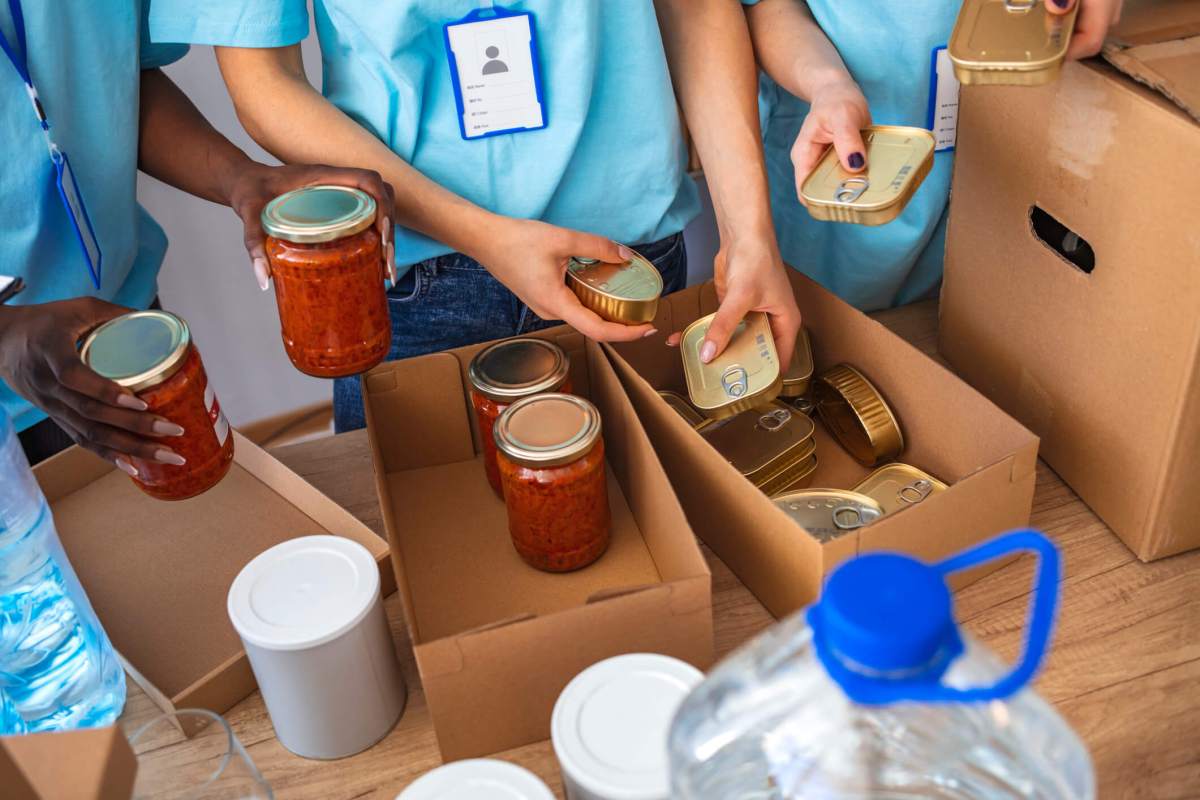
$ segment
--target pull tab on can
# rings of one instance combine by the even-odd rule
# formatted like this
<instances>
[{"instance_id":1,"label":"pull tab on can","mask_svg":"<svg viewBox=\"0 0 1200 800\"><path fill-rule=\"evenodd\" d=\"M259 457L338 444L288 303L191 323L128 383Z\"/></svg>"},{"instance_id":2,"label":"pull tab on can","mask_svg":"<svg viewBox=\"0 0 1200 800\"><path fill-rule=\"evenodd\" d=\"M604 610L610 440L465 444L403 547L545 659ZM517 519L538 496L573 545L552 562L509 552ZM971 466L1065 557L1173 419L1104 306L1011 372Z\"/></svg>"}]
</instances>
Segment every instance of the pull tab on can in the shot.
<instances>
[{"instance_id":1,"label":"pull tab on can","mask_svg":"<svg viewBox=\"0 0 1200 800\"><path fill-rule=\"evenodd\" d=\"M1034 8L1040 0L1004 0L1004 8L1010 13L1017 13L1022 14L1027 13Z\"/></svg>"},{"instance_id":2,"label":"pull tab on can","mask_svg":"<svg viewBox=\"0 0 1200 800\"><path fill-rule=\"evenodd\" d=\"M847 203L851 203L855 201L865 193L871 184L867 178L860 176L853 176L842 181L839 185L835 193L835 198L838 202Z\"/></svg>"},{"instance_id":3,"label":"pull tab on can","mask_svg":"<svg viewBox=\"0 0 1200 800\"><path fill-rule=\"evenodd\" d=\"M734 365L726 369L721 378L722 385L727 395L734 398L741 397L748 390L748 374L746 369L739 365Z\"/></svg>"}]
</instances>

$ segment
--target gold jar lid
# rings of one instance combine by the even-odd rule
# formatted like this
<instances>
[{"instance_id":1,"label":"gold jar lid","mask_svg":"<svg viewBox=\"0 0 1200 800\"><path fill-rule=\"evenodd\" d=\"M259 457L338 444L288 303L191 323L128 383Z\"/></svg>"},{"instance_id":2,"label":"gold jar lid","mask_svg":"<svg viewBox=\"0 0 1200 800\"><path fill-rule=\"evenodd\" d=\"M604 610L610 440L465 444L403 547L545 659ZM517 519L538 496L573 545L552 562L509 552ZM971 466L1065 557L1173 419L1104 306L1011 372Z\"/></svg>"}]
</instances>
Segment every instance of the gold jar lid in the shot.
<instances>
[{"instance_id":1,"label":"gold jar lid","mask_svg":"<svg viewBox=\"0 0 1200 800\"><path fill-rule=\"evenodd\" d=\"M871 498L856 492L832 489L809 489L778 495L772 499L776 506L807 531L819 542L825 543L865 526L883 516L882 508Z\"/></svg>"},{"instance_id":2,"label":"gold jar lid","mask_svg":"<svg viewBox=\"0 0 1200 800\"><path fill-rule=\"evenodd\" d=\"M700 433L729 463L757 487L761 488L769 483L777 483L781 487L791 482L789 475L813 454L815 425L810 418L792 411L781 403L775 402L761 408L743 412L734 417L703 428Z\"/></svg>"},{"instance_id":3,"label":"gold jar lid","mask_svg":"<svg viewBox=\"0 0 1200 800\"><path fill-rule=\"evenodd\" d=\"M713 419L722 419L768 403L778 397L782 384L780 364L766 313L750 312L738 326L725 350L706 365L700 360L700 350L715 314L711 314L695 321L683 331L680 349L691 404L704 415Z\"/></svg>"},{"instance_id":4,"label":"gold jar lid","mask_svg":"<svg viewBox=\"0 0 1200 800\"><path fill-rule=\"evenodd\" d=\"M921 503L929 497L944 491L949 487L938 479L911 465L900 463L891 463L883 466L873 472L855 487L854 491L868 496L877 501L883 509L884 514L890 514L903 508Z\"/></svg>"},{"instance_id":5,"label":"gold jar lid","mask_svg":"<svg viewBox=\"0 0 1200 800\"><path fill-rule=\"evenodd\" d=\"M584 306L608 321L632 325L650 322L655 318L658 302L664 287L661 275L656 267L640 254L635 253L632 258L622 263L611 263L588 258L574 257L567 262L567 283Z\"/></svg>"},{"instance_id":6,"label":"gold jar lid","mask_svg":"<svg viewBox=\"0 0 1200 800\"><path fill-rule=\"evenodd\" d=\"M556 390L566 381L569 373L569 360L565 352L557 345L547 340L530 337L523 337L500 341L480 351L472 360L468 368L468 377L473 387L483 395L498 402L509 402L538 393Z\"/></svg>"},{"instance_id":7,"label":"gold jar lid","mask_svg":"<svg viewBox=\"0 0 1200 800\"><path fill-rule=\"evenodd\" d=\"M80 356L84 363L98 374L136 393L166 381L182 367L190 345L190 331L185 322L174 314L159 309L128 313L110 320L93 330L85 339L80 351Z\"/></svg>"},{"instance_id":8,"label":"gold jar lid","mask_svg":"<svg viewBox=\"0 0 1200 800\"><path fill-rule=\"evenodd\" d=\"M936 143L931 131L914 127L876 125L862 130L866 151L867 166L865 172L851 173L842 167L834 148L830 146L801 185L801 193L810 215L819 220L870 225L880 225L895 219L907 204L932 167Z\"/></svg>"},{"instance_id":9,"label":"gold jar lid","mask_svg":"<svg viewBox=\"0 0 1200 800\"><path fill-rule=\"evenodd\" d=\"M592 450L601 435L601 419L597 408L588 400L574 395L547 393L518 400L506 409L497 420L494 429L494 437L498 450L516 463L535 468L553 467L576 462Z\"/></svg>"},{"instance_id":10,"label":"gold jar lid","mask_svg":"<svg viewBox=\"0 0 1200 800\"><path fill-rule=\"evenodd\" d=\"M1046 9L1046 0L964 0L948 45L948 54L954 66L956 76L962 84L1001 84L1035 86L1049 82L1057 76L1065 59L1080 3L1076 3L1066 14L1055 14Z\"/></svg>"},{"instance_id":11,"label":"gold jar lid","mask_svg":"<svg viewBox=\"0 0 1200 800\"><path fill-rule=\"evenodd\" d=\"M810 340L807 330L802 327L798 336L791 360L782 377L781 397L790 398L799 397L807 393L810 386L814 370L814 365Z\"/></svg>"},{"instance_id":12,"label":"gold jar lid","mask_svg":"<svg viewBox=\"0 0 1200 800\"><path fill-rule=\"evenodd\" d=\"M665 403L689 424L692 428L698 428L704 425L707 421L684 397L676 392L668 390L662 390L658 393Z\"/></svg>"},{"instance_id":13,"label":"gold jar lid","mask_svg":"<svg viewBox=\"0 0 1200 800\"><path fill-rule=\"evenodd\" d=\"M828 429L854 458L865 465L872 466L895 458L902 452L904 445L901 429L892 411L878 390L857 369L843 363L820 375L815 387L818 413Z\"/></svg>"},{"instance_id":14,"label":"gold jar lid","mask_svg":"<svg viewBox=\"0 0 1200 800\"><path fill-rule=\"evenodd\" d=\"M264 230L269 236L294 243L313 243L328 242L358 233L374 223L377 211L375 199L364 191L350 187L330 185L317 185L295 189L273 199L262 209L261 222Z\"/></svg>"}]
</instances>

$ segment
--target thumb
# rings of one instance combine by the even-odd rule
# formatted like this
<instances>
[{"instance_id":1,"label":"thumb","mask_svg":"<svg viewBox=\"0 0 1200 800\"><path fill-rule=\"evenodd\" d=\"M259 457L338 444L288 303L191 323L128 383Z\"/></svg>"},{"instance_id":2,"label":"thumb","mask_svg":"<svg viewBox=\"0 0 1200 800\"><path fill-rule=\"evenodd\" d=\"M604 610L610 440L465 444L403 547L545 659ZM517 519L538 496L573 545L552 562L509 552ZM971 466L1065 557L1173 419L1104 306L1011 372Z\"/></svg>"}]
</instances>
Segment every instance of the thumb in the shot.
<instances>
[{"instance_id":1,"label":"thumb","mask_svg":"<svg viewBox=\"0 0 1200 800\"><path fill-rule=\"evenodd\" d=\"M732 295L727 295L712 320L700 349L700 360L704 363L709 363L724 351L737 328L744 318L749 308Z\"/></svg>"},{"instance_id":2,"label":"thumb","mask_svg":"<svg viewBox=\"0 0 1200 800\"><path fill-rule=\"evenodd\" d=\"M866 148L860 130L847 119L843 119L833 128L833 145L843 168L851 172L862 172L866 167Z\"/></svg>"},{"instance_id":3,"label":"thumb","mask_svg":"<svg viewBox=\"0 0 1200 800\"><path fill-rule=\"evenodd\" d=\"M633 251L629 248L604 237L577 231L570 241L571 256L595 259L609 263L619 263L631 259L634 255Z\"/></svg>"},{"instance_id":4,"label":"thumb","mask_svg":"<svg viewBox=\"0 0 1200 800\"><path fill-rule=\"evenodd\" d=\"M1048 12L1058 15L1068 14L1078 0L1046 0L1045 5Z\"/></svg>"}]
</instances>

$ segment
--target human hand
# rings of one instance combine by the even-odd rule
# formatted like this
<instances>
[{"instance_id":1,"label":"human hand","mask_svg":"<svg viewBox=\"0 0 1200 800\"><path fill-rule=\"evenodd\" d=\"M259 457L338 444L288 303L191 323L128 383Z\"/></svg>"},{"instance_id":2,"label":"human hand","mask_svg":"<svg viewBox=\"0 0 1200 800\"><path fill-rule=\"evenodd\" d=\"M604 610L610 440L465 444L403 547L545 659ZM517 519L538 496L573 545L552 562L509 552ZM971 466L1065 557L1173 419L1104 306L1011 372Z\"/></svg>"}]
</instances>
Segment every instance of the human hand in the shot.
<instances>
[{"instance_id":1,"label":"human hand","mask_svg":"<svg viewBox=\"0 0 1200 800\"><path fill-rule=\"evenodd\" d=\"M77 444L107 459L129 474L137 474L127 456L181 466L184 459L160 441L162 437L182 436L184 428L147 411L147 404L126 389L94 372L81 360L77 344L84 335L106 321L130 310L90 297L36 305L0 307L0 376L13 390L47 413Z\"/></svg>"},{"instance_id":2,"label":"human hand","mask_svg":"<svg viewBox=\"0 0 1200 800\"><path fill-rule=\"evenodd\" d=\"M228 191L229 205L243 222L245 246L251 258L253 270L260 288L265 292L268 288L270 271L264 248L265 234L261 225L261 213L264 206L274 198L288 191L307 186L323 184L341 185L360 189L373 196L377 204L376 227L382 242L387 276L395 283L394 245L391 236L395 216L393 188L375 171L314 165L270 166L254 163L251 167L238 171Z\"/></svg>"},{"instance_id":3,"label":"human hand","mask_svg":"<svg viewBox=\"0 0 1200 800\"><path fill-rule=\"evenodd\" d=\"M855 174L866 169L866 149L860 132L872 123L867 102L857 84L847 75L814 89L809 112L804 121L791 151L791 158L794 168L797 196L803 204L801 186L828 148L832 144L844 169Z\"/></svg>"},{"instance_id":4,"label":"human hand","mask_svg":"<svg viewBox=\"0 0 1200 800\"><path fill-rule=\"evenodd\" d=\"M1123 0L1047 0L1046 7L1048 12L1059 15L1066 15L1078 2L1080 6L1067 54L1067 59L1078 59L1095 55L1100 51L1109 28L1119 20L1122 10Z\"/></svg>"},{"instance_id":5,"label":"human hand","mask_svg":"<svg viewBox=\"0 0 1200 800\"><path fill-rule=\"evenodd\" d=\"M537 221L494 216L481 234L481 245L470 254L543 320L561 320L590 338L599 341L631 341L651 335L657 331L650 325L626 325L607 321L583 306L565 282L567 263L573 255L612 263L623 262L634 256L633 251L604 237L563 228Z\"/></svg>"}]
</instances>

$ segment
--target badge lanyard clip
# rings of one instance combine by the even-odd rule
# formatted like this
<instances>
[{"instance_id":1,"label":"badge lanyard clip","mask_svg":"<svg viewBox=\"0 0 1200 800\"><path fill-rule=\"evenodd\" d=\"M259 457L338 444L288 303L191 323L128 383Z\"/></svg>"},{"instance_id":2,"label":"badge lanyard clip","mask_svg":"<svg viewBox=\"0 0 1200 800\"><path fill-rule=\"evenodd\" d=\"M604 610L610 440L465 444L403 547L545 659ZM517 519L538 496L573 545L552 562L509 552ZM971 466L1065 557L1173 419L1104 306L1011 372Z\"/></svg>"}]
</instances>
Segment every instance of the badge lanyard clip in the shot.
<instances>
[{"instance_id":1,"label":"badge lanyard clip","mask_svg":"<svg viewBox=\"0 0 1200 800\"><path fill-rule=\"evenodd\" d=\"M56 186L65 210L74 230L93 283L97 290L101 288L102 268L102 254L73 171L66 153L58 147L52 136L50 122L39 97L28 68L26 35L23 15L19 0L8 0L16 36L16 48L11 44L4 35L0 33L0 46L23 82L46 143L48 153L56 173Z\"/></svg>"}]
</instances>

